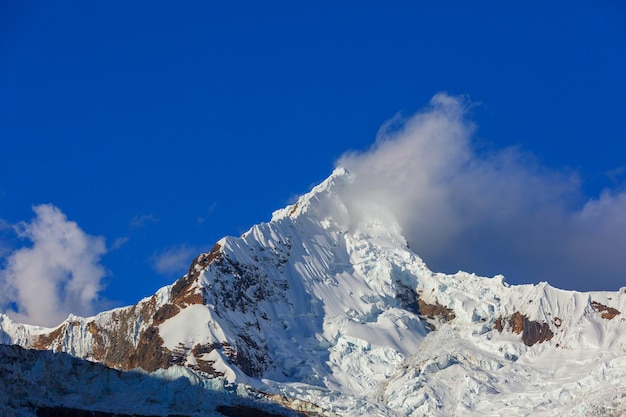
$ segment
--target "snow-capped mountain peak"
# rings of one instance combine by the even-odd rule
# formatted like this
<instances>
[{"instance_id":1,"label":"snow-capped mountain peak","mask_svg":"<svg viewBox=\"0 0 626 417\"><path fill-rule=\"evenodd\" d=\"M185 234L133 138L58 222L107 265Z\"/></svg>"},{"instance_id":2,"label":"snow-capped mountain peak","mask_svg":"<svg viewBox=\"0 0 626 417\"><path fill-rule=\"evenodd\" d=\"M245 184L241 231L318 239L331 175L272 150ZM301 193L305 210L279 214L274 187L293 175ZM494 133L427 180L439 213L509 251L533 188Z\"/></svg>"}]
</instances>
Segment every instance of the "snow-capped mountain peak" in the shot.
<instances>
[{"instance_id":1,"label":"snow-capped mountain peak","mask_svg":"<svg viewBox=\"0 0 626 417\"><path fill-rule=\"evenodd\" d=\"M298 217L303 214L312 215L330 215L330 213L324 213L324 208L330 209L334 204L340 204L337 199L342 190L353 181L353 176L348 170L342 167L337 167L328 178L318 185L313 187L311 191L299 197L297 202L282 209L275 211L272 216L272 223L286 217ZM314 210L315 214L311 213L310 210ZM332 207L336 210L340 207ZM328 204L330 199L332 203Z\"/></svg>"},{"instance_id":2,"label":"snow-capped mountain peak","mask_svg":"<svg viewBox=\"0 0 626 417\"><path fill-rule=\"evenodd\" d=\"M216 243L212 250L197 257L185 276L135 305L98 314L90 318L71 317L54 330L16 324L3 315L0 320L0 336L5 343L61 351L123 369L140 367L150 372L180 365L205 378L248 385L253 391L282 395L346 415L410 415L499 414L509 406L520 412L548 410L551 415L571 409L571 399L579 399L580 413L600 407L626 407L626 396L596 391L610 380L616 390L626 388L626 379L614 377L626 370L626 342L623 312L626 307L626 291L583 293L558 290L545 283L510 287L501 276L485 278L463 272L447 275L430 271L421 259L408 248L394 215L382 206L361 204L349 194L355 177L344 168L337 168L330 177L290 206L274 212L270 222L257 224L240 237L227 237Z\"/></svg>"}]
</instances>

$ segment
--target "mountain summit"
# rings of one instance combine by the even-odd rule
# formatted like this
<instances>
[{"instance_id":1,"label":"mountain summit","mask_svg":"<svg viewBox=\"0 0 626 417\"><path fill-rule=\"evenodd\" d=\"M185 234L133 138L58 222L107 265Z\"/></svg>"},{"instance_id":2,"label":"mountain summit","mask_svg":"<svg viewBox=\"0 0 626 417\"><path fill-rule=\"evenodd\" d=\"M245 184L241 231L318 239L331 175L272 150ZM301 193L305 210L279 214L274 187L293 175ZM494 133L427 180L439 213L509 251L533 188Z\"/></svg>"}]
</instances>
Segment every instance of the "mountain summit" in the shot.
<instances>
[{"instance_id":1,"label":"mountain summit","mask_svg":"<svg viewBox=\"0 0 626 417\"><path fill-rule=\"evenodd\" d=\"M470 415L613 415L626 411L626 322L622 313L626 308L626 290L584 293L556 289L546 284L509 286L502 276L486 278L463 272L450 275L433 272L409 248L392 213L382 206L361 206L345 198L355 177L347 170L338 167L329 178L289 206L274 213L270 222L257 224L240 237L226 237L217 242L211 251L196 257L186 275L134 305L105 312L86 318L71 316L56 328L50 329L14 323L6 316L0 316L0 339L2 343L64 352L122 370L138 368L151 372L180 366L213 384L240 384L250 391L267 395L295 409L303 405L319 414L431 416Z\"/></svg>"}]
</instances>

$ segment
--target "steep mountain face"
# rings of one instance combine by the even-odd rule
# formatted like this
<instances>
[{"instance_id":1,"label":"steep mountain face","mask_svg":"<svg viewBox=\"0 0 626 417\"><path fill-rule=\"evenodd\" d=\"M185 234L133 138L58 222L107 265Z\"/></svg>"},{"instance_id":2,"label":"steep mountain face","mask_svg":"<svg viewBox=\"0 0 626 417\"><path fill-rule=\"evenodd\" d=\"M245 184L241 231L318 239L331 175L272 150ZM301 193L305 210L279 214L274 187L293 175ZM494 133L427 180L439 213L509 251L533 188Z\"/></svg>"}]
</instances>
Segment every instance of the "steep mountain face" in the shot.
<instances>
[{"instance_id":1,"label":"steep mountain face","mask_svg":"<svg viewBox=\"0 0 626 417\"><path fill-rule=\"evenodd\" d=\"M239 238L229 237L220 240L211 251L196 258L185 276L135 305L106 312L90 318L70 317L55 330L17 324L5 316L0 316L0 342L64 352L121 369L143 368L149 372L181 366L202 377L230 384L246 384L250 390L267 393L293 408L304 403L321 413L345 415L498 415L502 413L550 415L608 415L626 410L626 347L625 324L626 291L584 293L554 289L547 284L508 286L501 275L488 279L463 272L447 275L430 271L420 258L408 248L394 217L379 207L350 207L341 196L352 181L351 173L339 167L330 178L299 199L297 203L274 213L272 221L255 226Z\"/></svg>"}]
</instances>

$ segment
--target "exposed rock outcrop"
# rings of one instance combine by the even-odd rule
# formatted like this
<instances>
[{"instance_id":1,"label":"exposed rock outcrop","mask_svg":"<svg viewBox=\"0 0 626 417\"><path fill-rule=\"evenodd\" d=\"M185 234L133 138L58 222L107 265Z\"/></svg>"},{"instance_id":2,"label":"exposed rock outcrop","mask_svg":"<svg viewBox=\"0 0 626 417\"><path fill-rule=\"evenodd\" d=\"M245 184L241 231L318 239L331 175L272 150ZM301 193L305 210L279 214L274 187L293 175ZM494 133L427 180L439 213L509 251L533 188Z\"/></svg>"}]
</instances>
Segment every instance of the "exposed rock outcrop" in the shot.
<instances>
[{"instance_id":1,"label":"exposed rock outcrop","mask_svg":"<svg viewBox=\"0 0 626 417\"><path fill-rule=\"evenodd\" d=\"M217 242L213 247L210 252L199 255L192 263L187 274L178 280L176 282L172 288L170 297L172 303L184 307L195 304L204 304L204 298L202 294L198 293L193 284L196 282L202 271L206 270L214 261L218 261L222 258L221 245Z\"/></svg>"},{"instance_id":2,"label":"exposed rock outcrop","mask_svg":"<svg viewBox=\"0 0 626 417\"><path fill-rule=\"evenodd\" d=\"M437 301L433 304L426 303L421 297L418 301L418 308L419 314L431 319L437 317L446 322L455 319L455 314L453 310L438 303Z\"/></svg>"},{"instance_id":3,"label":"exposed rock outcrop","mask_svg":"<svg viewBox=\"0 0 626 417\"><path fill-rule=\"evenodd\" d=\"M607 306L595 301L592 301L591 304L595 311L599 312L601 313L601 317L608 320L612 320L617 315L621 314L621 312L614 308L610 307Z\"/></svg>"},{"instance_id":4,"label":"exposed rock outcrop","mask_svg":"<svg viewBox=\"0 0 626 417\"><path fill-rule=\"evenodd\" d=\"M497 318L494 324L494 328L500 332L501 332L508 328L513 332L517 334L521 334L522 340L527 346L532 346L537 343L540 343L551 340L554 334L547 323L542 323L535 321L529 320L527 316L519 312L515 312L508 320L501 317Z\"/></svg>"},{"instance_id":5,"label":"exposed rock outcrop","mask_svg":"<svg viewBox=\"0 0 626 417\"><path fill-rule=\"evenodd\" d=\"M63 324L49 333L39 335L31 343L31 347L42 350L63 351L63 342L83 333L88 333L92 338L87 356L110 367L126 370L137 368L152 371L184 362L187 351L173 351L163 346L163 340L159 333L159 325L176 315L181 311L191 305L204 303L204 297L200 288L196 284L201 272L213 262L221 258L221 246L217 243L210 252L198 256L191 265L188 273L177 281L172 287L168 302L159 305L156 294L132 306L111 311L105 326L100 324L101 320L75 321ZM212 362L204 360L201 356L211 351L205 346L191 351L197 363L195 369L214 375L220 374L211 368ZM217 347L210 344L211 350L223 346L219 343ZM235 352L232 360L236 359Z\"/></svg>"}]
</instances>

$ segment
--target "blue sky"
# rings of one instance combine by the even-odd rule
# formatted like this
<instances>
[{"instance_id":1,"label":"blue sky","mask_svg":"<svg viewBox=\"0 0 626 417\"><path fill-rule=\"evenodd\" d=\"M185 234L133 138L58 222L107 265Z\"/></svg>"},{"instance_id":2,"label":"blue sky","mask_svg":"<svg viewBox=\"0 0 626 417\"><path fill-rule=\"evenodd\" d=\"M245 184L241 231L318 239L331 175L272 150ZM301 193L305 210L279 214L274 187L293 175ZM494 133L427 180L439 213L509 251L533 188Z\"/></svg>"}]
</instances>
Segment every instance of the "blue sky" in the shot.
<instances>
[{"instance_id":1,"label":"blue sky","mask_svg":"<svg viewBox=\"0 0 626 417\"><path fill-rule=\"evenodd\" d=\"M42 230L56 220L81 243L75 253L87 255L96 286L57 296L59 305L75 305L83 315L91 310L135 302L181 275L194 256L225 235L238 235L328 176L342 155L351 150L371 150L382 124L399 114L407 120L428 110L432 98L443 91L463 104L462 121L471 127L471 155L475 158L515 148L517 164L530 163L535 177L568 177L573 184L563 194L570 214L579 213L588 201L618 201L624 188L626 144L626 6L619 1L528 3L518 7L500 2L341 2L184 2L60 2L4 2L0 7L0 245L5 290L0 305L6 311L21 308L15 284L20 259L48 258L67 249L63 243L43 245ZM512 284L548 279L555 286L581 290L618 288L626 281L613 269L585 279L560 268L566 257L543 269L527 269L520 265L550 263L533 257L508 262L506 254L485 250L457 259L444 259L433 253L427 263L451 273L461 268L485 275L503 273ZM69 287L67 270L76 270L73 258L58 269L57 287ZM614 262L589 249L571 257L591 257L590 265ZM529 244L538 236L518 238L512 226L510 240ZM602 228L618 230L618 226L603 223L590 228L589 235ZM598 217L620 212L616 203ZM48 260L40 268L28 272L48 271ZM475 245L480 235L467 239ZM615 237L598 236L605 242Z\"/></svg>"}]
</instances>

